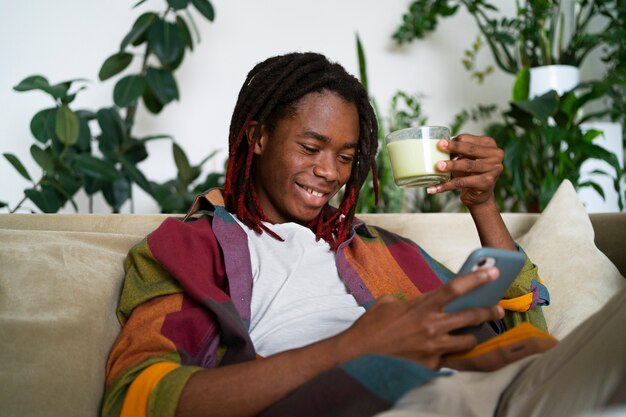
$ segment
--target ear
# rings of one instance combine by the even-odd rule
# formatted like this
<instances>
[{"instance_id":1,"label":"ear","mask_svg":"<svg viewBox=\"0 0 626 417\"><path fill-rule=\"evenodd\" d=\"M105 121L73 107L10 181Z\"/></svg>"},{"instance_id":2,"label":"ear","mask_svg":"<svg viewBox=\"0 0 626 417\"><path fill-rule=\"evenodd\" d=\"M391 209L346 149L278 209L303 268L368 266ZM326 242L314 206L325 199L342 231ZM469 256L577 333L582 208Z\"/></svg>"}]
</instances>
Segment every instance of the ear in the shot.
<instances>
[{"instance_id":1,"label":"ear","mask_svg":"<svg viewBox=\"0 0 626 417\"><path fill-rule=\"evenodd\" d=\"M260 128L259 136L254 143L254 154L261 155L267 143L268 139L267 130L265 125L261 125ZM246 133L247 139L249 144L251 143L255 130L258 125L257 121L250 121L247 126Z\"/></svg>"}]
</instances>

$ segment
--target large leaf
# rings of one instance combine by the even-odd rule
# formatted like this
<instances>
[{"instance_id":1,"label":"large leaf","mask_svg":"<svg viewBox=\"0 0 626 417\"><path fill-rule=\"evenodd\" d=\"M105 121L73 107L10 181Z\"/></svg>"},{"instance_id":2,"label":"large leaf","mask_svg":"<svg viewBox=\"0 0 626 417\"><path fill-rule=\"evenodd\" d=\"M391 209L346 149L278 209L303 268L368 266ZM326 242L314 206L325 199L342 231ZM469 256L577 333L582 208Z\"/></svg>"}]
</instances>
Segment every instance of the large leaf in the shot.
<instances>
[{"instance_id":1,"label":"large leaf","mask_svg":"<svg viewBox=\"0 0 626 417\"><path fill-rule=\"evenodd\" d=\"M547 205L556 191L560 184L560 180L556 177L550 173L548 173L541 183L540 190L540 195L539 199L540 209L543 210Z\"/></svg>"},{"instance_id":2,"label":"large leaf","mask_svg":"<svg viewBox=\"0 0 626 417\"><path fill-rule=\"evenodd\" d=\"M176 82L171 72L166 70L149 67L146 73L146 80L152 92L159 101L160 103L164 105L174 100L179 98L179 94Z\"/></svg>"},{"instance_id":3,"label":"large leaf","mask_svg":"<svg viewBox=\"0 0 626 417\"><path fill-rule=\"evenodd\" d=\"M33 189L28 189L24 191L25 195L41 210L45 213L56 213L61 208L62 204L58 196L55 192L53 188L43 187L40 191Z\"/></svg>"},{"instance_id":4,"label":"large leaf","mask_svg":"<svg viewBox=\"0 0 626 417\"><path fill-rule=\"evenodd\" d=\"M140 75L129 75L119 80L115 87L113 96L115 104L119 107L124 108L129 106L135 102L142 95L145 85L144 78Z\"/></svg>"},{"instance_id":5,"label":"large leaf","mask_svg":"<svg viewBox=\"0 0 626 417\"><path fill-rule=\"evenodd\" d=\"M75 79L62 82L54 85L50 85L47 79L40 75L34 75L28 77L21 81L18 85L14 86L14 90L21 92L35 90L40 90L47 93L56 99L63 99L67 98L67 94L72 82L81 80L83 79Z\"/></svg>"},{"instance_id":6,"label":"large leaf","mask_svg":"<svg viewBox=\"0 0 626 417\"><path fill-rule=\"evenodd\" d=\"M120 51L124 51L129 44L137 45L146 40L146 33L151 24L158 19L158 15L153 12L147 12L138 17L133 26L131 30L124 38L121 43L120 47Z\"/></svg>"},{"instance_id":7,"label":"large leaf","mask_svg":"<svg viewBox=\"0 0 626 417\"><path fill-rule=\"evenodd\" d=\"M103 81L119 73L128 67L128 65L132 62L133 56L132 54L125 52L120 52L113 55L106 59L101 68L99 72L99 79Z\"/></svg>"},{"instance_id":8,"label":"large leaf","mask_svg":"<svg viewBox=\"0 0 626 417\"><path fill-rule=\"evenodd\" d=\"M79 134L77 143L77 147L82 151L86 152L90 151L91 147L91 131L88 121L96 117L94 113L79 110L75 112L79 118Z\"/></svg>"},{"instance_id":9,"label":"large leaf","mask_svg":"<svg viewBox=\"0 0 626 417\"><path fill-rule=\"evenodd\" d=\"M146 147L145 142L139 140L134 138L129 138L123 145L122 152L125 159L135 164L140 162L144 160L148 157L148 153Z\"/></svg>"},{"instance_id":10,"label":"large leaf","mask_svg":"<svg viewBox=\"0 0 626 417\"><path fill-rule=\"evenodd\" d=\"M107 182L102 180L91 177L87 176L89 177L85 177L84 182L84 189L87 195L91 196L102 189Z\"/></svg>"},{"instance_id":11,"label":"large leaf","mask_svg":"<svg viewBox=\"0 0 626 417\"><path fill-rule=\"evenodd\" d=\"M32 145L30 149L31 156L44 171L48 173L54 173L54 158L51 154L44 150L43 150L36 145Z\"/></svg>"},{"instance_id":12,"label":"large leaf","mask_svg":"<svg viewBox=\"0 0 626 417\"><path fill-rule=\"evenodd\" d=\"M76 203L73 199L73 195L80 189L82 182L76 180L72 177L61 175L58 180L48 177L42 180L42 189L51 188L55 190L59 201L61 205L64 205L66 201L69 201L72 205L75 211L78 212L78 207Z\"/></svg>"},{"instance_id":13,"label":"large leaf","mask_svg":"<svg viewBox=\"0 0 626 417\"><path fill-rule=\"evenodd\" d=\"M189 50L193 51L193 39L187 23L179 14L176 18L176 24L179 29L179 32L184 45L186 45L189 49Z\"/></svg>"},{"instance_id":14,"label":"large leaf","mask_svg":"<svg viewBox=\"0 0 626 417\"><path fill-rule=\"evenodd\" d=\"M90 155L78 155L75 160L78 170L88 176L108 182L116 181L120 177L120 173L116 169L114 165L105 160L99 159Z\"/></svg>"},{"instance_id":15,"label":"large leaf","mask_svg":"<svg viewBox=\"0 0 626 417\"><path fill-rule=\"evenodd\" d=\"M46 109L40 111L31 119L30 128L33 135L38 141L44 144L46 143L55 136L55 126L57 111L57 107Z\"/></svg>"},{"instance_id":16,"label":"large leaf","mask_svg":"<svg viewBox=\"0 0 626 417\"><path fill-rule=\"evenodd\" d=\"M180 51L185 48L181 37L179 28L175 24L162 20L158 20L151 25L148 32L148 41L152 49L163 65L166 65L175 61L179 57Z\"/></svg>"},{"instance_id":17,"label":"large leaf","mask_svg":"<svg viewBox=\"0 0 626 417\"><path fill-rule=\"evenodd\" d=\"M24 79L17 85L12 88L16 91L21 92L35 90L39 90L46 91L50 86L48 80L44 77L40 75L34 75L28 77Z\"/></svg>"},{"instance_id":18,"label":"large leaf","mask_svg":"<svg viewBox=\"0 0 626 417\"><path fill-rule=\"evenodd\" d=\"M129 199L130 195L130 185L127 179L123 177L121 177L113 182L109 182L103 185L102 190L103 195L108 204L112 207L114 213L118 213L125 202Z\"/></svg>"},{"instance_id":19,"label":"large leaf","mask_svg":"<svg viewBox=\"0 0 626 417\"><path fill-rule=\"evenodd\" d=\"M18 158L14 155L10 153L4 153L3 155L11 164L18 172L21 176L28 180L32 182L32 179L24 166Z\"/></svg>"},{"instance_id":20,"label":"large leaf","mask_svg":"<svg viewBox=\"0 0 626 417\"><path fill-rule=\"evenodd\" d=\"M517 107L518 106L542 121L546 121L556 110L558 106L559 100L557 93L553 90L552 90L543 95L529 100L516 103Z\"/></svg>"},{"instance_id":21,"label":"large leaf","mask_svg":"<svg viewBox=\"0 0 626 417\"><path fill-rule=\"evenodd\" d=\"M124 171L129 179L140 187L150 195L153 195L153 191L151 183L147 180L145 176L135 165L135 164L123 158L121 160Z\"/></svg>"},{"instance_id":22,"label":"large leaf","mask_svg":"<svg viewBox=\"0 0 626 417\"><path fill-rule=\"evenodd\" d=\"M175 10L179 10L183 9L187 7L189 3L189 0L167 0L168 5Z\"/></svg>"},{"instance_id":23,"label":"large leaf","mask_svg":"<svg viewBox=\"0 0 626 417\"><path fill-rule=\"evenodd\" d=\"M172 146L173 155L176 166L178 170L178 176L185 184L189 184L193 181L192 174L192 170L188 159L185 153L182 148L175 143L173 143Z\"/></svg>"},{"instance_id":24,"label":"large leaf","mask_svg":"<svg viewBox=\"0 0 626 417\"><path fill-rule=\"evenodd\" d=\"M61 142L71 146L77 142L79 133L79 120L77 115L66 105L61 105L56 113L55 128L55 132Z\"/></svg>"},{"instance_id":25,"label":"large leaf","mask_svg":"<svg viewBox=\"0 0 626 417\"><path fill-rule=\"evenodd\" d=\"M210 21L213 21L215 17L215 12L213 7L211 3L207 0L191 0L192 3L196 9Z\"/></svg>"},{"instance_id":26,"label":"large leaf","mask_svg":"<svg viewBox=\"0 0 626 417\"><path fill-rule=\"evenodd\" d=\"M117 160L121 149L122 144L126 141L127 135L124 123L116 109L112 108L102 108L97 113L97 119L101 130L101 134L99 138L99 148L103 154L112 160Z\"/></svg>"},{"instance_id":27,"label":"large leaf","mask_svg":"<svg viewBox=\"0 0 626 417\"><path fill-rule=\"evenodd\" d=\"M513 89L512 96L512 101L517 102L526 100L529 98L530 78L530 71L528 67L523 67L519 72L516 78Z\"/></svg>"},{"instance_id":28,"label":"large leaf","mask_svg":"<svg viewBox=\"0 0 626 417\"><path fill-rule=\"evenodd\" d=\"M153 196L161 208L162 213L178 213L185 210L185 202L184 198L179 191L177 187L177 181L172 180L162 184L156 184L153 186L154 192Z\"/></svg>"},{"instance_id":29,"label":"large leaf","mask_svg":"<svg viewBox=\"0 0 626 417\"><path fill-rule=\"evenodd\" d=\"M142 96L144 104L149 111L154 114L158 114L162 110L164 106L163 105L152 91L148 83L144 91Z\"/></svg>"}]
</instances>

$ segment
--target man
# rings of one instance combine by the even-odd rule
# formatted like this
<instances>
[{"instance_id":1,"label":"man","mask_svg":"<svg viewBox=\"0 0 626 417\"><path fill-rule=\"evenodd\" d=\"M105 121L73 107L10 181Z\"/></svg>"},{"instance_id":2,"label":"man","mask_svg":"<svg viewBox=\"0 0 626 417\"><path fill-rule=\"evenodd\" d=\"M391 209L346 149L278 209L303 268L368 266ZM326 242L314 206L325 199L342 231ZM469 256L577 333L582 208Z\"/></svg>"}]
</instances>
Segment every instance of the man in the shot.
<instances>
[{"instance_id":1,"label":"man","mask_svg":"<svg viewBox=\"0 0 626 417\"><path fill-rule=\"evenodd\" d=\"M533 292L533 303L527 311L506 311L497 306L445 314L442 309L449 301L498 277L498 269L488 268L448 281L453 275L413 243L380 229L366 226L353 217L358 193L374 163L377 146L377 123L366 93L356 79L320 54L296 53L271 58L255 66L244 82L231 120L229 158L224 192L215 189L198 199L191 212L206 208L211 214L184 222L170 218L131 251L126 262L126 278L118 312L123 328L107 362L107 387L103 407L103 415L223 416L268 415L370 415L388 408L407 391L447 373L439 371L449 354L470 350L478 342L472 334L450 334L458 329L482 324L482 331L496 332L526 321L545 328L540 306L546 303L545 291L529 259L507 295L510 299ZM503 153L491 138L462 135L442 145L444 151L460 155L458 159L440 162L437 169L453 173L452 181L428 189L432 194L457 189L473 218L483 246L517 250L495 206L492 188L502 169ZM335 210L327 202L343 188L343 200Z\"/></svg>"}]
</instances>

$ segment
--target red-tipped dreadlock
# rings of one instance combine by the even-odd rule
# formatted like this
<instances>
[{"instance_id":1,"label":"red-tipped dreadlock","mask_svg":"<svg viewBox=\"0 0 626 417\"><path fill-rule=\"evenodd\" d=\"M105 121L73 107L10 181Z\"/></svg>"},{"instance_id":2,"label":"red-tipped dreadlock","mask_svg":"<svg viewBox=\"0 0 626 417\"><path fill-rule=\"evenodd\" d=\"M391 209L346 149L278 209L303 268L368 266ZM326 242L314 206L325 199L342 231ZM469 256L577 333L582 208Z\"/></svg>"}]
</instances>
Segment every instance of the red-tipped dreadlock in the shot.
<instances>
[{"instance_id":1,"label":"red-tipped dreadlock","mask_svg":"<svg viewBox=\"0 0 626 417\"><path fill-rule=\"evenodd\" d=\"M359 192L370 170L372 170L376 202L378 198L378 188L375 158L378 145L378 125L366 91L357 79L346 72L342 66L331 62L322 55L314 53L293 53L270 58L258 64L250 71L240 91L231 121L229 133L229 154L224 193L226 208L237 215L242 222L258 233L266 232L275 238L281 239L261 222L268 220L263 211L254 188L253 181L255 169L254 158L254 143L258 138L263 124L271 134L279 120L295 113L299 100L310 92L332 91L356 106L359 115L360 135L350 177L345 186L343 198L337 209L326 205L317 218L308 224L318 238L326 240L334 250L348 237L354 216ZM252 120L257 123L251 138L247 133Z\"/></svg>"}]
</instances>

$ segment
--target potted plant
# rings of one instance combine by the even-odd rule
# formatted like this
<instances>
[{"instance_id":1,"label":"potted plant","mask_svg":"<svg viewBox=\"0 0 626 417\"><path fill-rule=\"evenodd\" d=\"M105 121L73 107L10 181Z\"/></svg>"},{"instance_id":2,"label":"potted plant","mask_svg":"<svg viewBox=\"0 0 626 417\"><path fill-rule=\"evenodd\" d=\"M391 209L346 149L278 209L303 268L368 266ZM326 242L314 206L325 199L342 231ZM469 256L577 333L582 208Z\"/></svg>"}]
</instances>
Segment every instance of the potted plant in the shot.
<instances>
[{"instance_id":1,"label":"potted plant","mask_svg":"<svg viewBox=\"0 0 626 417\"><path fill-rule=\"evenodd\" d=\"M553 189L554 181L568 177L578 187L591 186L603 196L603 191L595 181L578 181L580 174L575 172L586 158L598 158L607 162L615 171L614 180L619 181L621 173L616 156L586 144L603 133L588 123L596 118L611 114L613 121L624 121L624 89L626 85L626 67L624 59L626 0L576 0L572 2L540 0L528 0L523 3L516 1L516 13L513 17L497 16L500 10L487 0L414 0L403 17L403 22L393 36L399 44L422 38L428 33L436 29L439 19L453 16L462 6L474 17L479 31L489 48L496 64L501 70L516 75L519 81L510 109L503 114L504 121L490 129L491 135L501 140L501 144L509 152L507 169L513 169L511 178L503 178L501 183L510 185L500 187L501 198L511 197L527 209L540 209ZM591 51L604 47L604 59L610 69L602 80L579 85L578 68ZM571 108L581 113L583 104L606 98L610 104L608 110L584 115L571 113ZM592 21L598 15L604 20L598 31L591 31ZM569 154L576 164L570 167L570 163L551 163ZM558 82L569 80L564 86L539 79L541 73ZM615 186L622 208L622 199L617 181ZM577 102L572 95L571 91L582 95ZM475 57L475 48L463 60ZM522 187L539 186L532 190L522 191ZM534 168L530 173L516 167ZM566 70L566 75L554 74ZM531 155L521 155L522 149ZM463 63L468 69L472 63ZM563 136L564 131L569 132L569 136ZM537 152L538 148L548 153Z\"/></svg>"},{"instance_id":2,"label":"potted plant","mask_svg":"<svg viewBox=\"0 0 626 417\"><path fill-rule=\"evenodd\" d=\"M495 138L498 144L505 152L505 170L496 183L496 197L502 210L538 212L545 207L561 182L568 178L577 189L591 186L604 198L604 191L594 179L582 179L580 169L582 162L592 158L606 162L611 168L613 172L598 170L593 173L611 177L618 196L619 207L623 210L623 199L620 193L620 182L623 172L616 155L593 143L594 139L603 133L597 129L583 129L583 124L596 115L583 116L580 110L585 104L598 99L606 93L607 84L598 83L586 83L560 95L556 91L552 90L538 97L529 98L528 71L521 73L516 84L516 94L508 110L503 113L503 121L491 124L487 129L487 134Z\"/></svg>"},{"instance_id":3,"label":"potted plant","mask_svg":"<svg viewBox=\"0 0 626 417\"><path fill-rule=\"evenodd\" d=\"M15 213L28 199L44 213L55 213L68 202L78 211L74 196L82 189L89 198L89 211L92 212L92 196L99 192L115 213L129 200L133 211L132 185L136 184L153 198L164 212L182 212L193 201L193 194L220 183L224 176L220 173L210 173L205 180L200 180L201 166L215 154L213 152L197 165L191 165L184 151L174 141L172 145L173 156L178 172L175 179L159 184L149 180L136 165L148 157L147 141L164 138L173 139L168 135L139 137L132 131L140 99L148 111L157 115L168 104L180 97L174 73L181 64L187 50L193 50L194 40L188 27L195 26L189 13L183 14L192 4L202 16L210 21L214 20L214 10L209 0L167 0L163 13L147 12L138 17L130 30L121 42L119 50L105 60L99 72L99 80L104 81L125 71L136 56L142 63L139 72L126 75L118 79L113 89L113 105L94 111L74 108L74 101L78 93L85 88L82 80L71 80L53 84L41 75L28 76L13 88L19 92L39 90L51 97L53 105L35 114L31 121L31 131L36 141L30 148L32 157L42 171L40 178L33 178L18 158L10 153L2 154L21 176L32 182L32 186L24 191L24 198L12 208L0 201L0 205ZM143 54L132 49L141 47Z\"/></svg>"}]
</instances>

